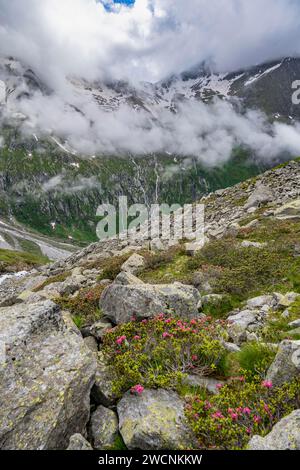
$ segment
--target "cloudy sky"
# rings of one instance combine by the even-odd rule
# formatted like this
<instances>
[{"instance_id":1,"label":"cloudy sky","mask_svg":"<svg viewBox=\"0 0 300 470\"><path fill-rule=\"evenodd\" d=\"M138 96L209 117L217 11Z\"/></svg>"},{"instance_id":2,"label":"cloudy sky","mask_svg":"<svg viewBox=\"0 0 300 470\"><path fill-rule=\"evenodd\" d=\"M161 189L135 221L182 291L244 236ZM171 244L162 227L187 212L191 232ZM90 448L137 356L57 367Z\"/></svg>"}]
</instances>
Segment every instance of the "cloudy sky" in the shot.
<instances>
[{"instance_id":1,"label":"cloudy sky","mask_svg":"<svg viewBox=\"0 0 300 470\"><path fill-rule=\"evenodd\" d=\"M219 70L227 71L275 58L300 53L300 0L138 0L134 1L126 0L116 3L110 0L0 0L0 53L18 56L52 79L60 80L61 75L73 74L88 78L105 76L155 81L188 68L204 60L213 61Z\"/></svg>"},{"instance_id":2,"label":"cloudy sky","mask_svg":"<svg viewBox=\"0 0 300 470\"><path fill-rule=\"evenodd\" d=\"M260 158L269 159L285 151L295 154L300 153L300 125L286 126L278 123L270 130L265 116L251 111L244 116L237 115L228 103L217 102L209 106L193 100L181 106L176 115L163 108L158 110L155 120L149 120L149 114L125 105L116 112L108 113L100 109L95 100L75 97L66 77L75 76L88 79L128 79L133 82L144 81L155 82L175 73L180 73L207 59L219 71L229 71L285 56L300 54L300 0L124 0L116 2L112 0L0 0L0 55L13 56L34 69L38 76L55 91L51 96L44 96L38 92L30 99L17 100L18 111L26 115L24 132L46 133L66 141L83 156L98 153L128 155L128 151L136 155L157 152L179 153L186 156L195 156L207 164L221 163L230 158L233 148L241 144L248 145ZM66 106L66 101L77 106Z\"/></svg>"}]
</instances>

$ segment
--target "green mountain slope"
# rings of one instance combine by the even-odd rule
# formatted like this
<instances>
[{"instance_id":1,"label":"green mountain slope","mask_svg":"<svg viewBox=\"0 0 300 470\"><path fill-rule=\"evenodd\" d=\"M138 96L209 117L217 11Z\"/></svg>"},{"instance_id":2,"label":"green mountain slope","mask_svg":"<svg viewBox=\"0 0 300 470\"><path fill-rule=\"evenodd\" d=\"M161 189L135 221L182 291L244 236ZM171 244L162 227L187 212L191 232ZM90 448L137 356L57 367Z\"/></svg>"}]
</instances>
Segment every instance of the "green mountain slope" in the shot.
<instances>
[{"instance_id":1,"label":"green mountain slope","mask_svg":"<svg viewBox=\"0 0 300 470\"><path fill-rule=\"evenodd\" d=\"M9 144L0 149L0 218L8 219L12 217L18 222L45 235L65 240L69 239L82 244L96 240L96 209L102 203L118 204L118 197L125 194L128 198L128 204L141 203L149 205L156 202L185 204L195 200L203 195L215 190L231 186L263 171L264 167L250 160L247 152L240 150L236 151L231 160L222 166L211 168L206 168L195 160L187 164L185 160L166 155L152 155L145 157L135 157L127 156L123 158L111 156L88 158L82 158L60 151L53 145L48 142L39 142L38 149L31 140L22 142L10 138Z\"/></svg>"}]
</instances>

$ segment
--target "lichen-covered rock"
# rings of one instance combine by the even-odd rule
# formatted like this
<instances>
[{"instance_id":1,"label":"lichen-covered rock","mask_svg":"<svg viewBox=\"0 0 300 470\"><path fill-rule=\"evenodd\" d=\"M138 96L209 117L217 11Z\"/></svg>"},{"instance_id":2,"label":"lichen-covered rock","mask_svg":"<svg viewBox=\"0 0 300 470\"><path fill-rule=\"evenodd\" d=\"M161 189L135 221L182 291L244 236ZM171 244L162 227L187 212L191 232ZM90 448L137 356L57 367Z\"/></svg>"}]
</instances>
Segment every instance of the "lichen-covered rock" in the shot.
<instances>
[{"instance_id":1,"label":"lichen-covered rock","mask_svg":"<svg viewBox=\"0 0 300 470\"><path fill-rule=\"evenodd\" d=\"M298 293L292 292L290 292L284 295L280 294L276 294L277 300L277 306L280 308L286 308L291 306L300 296Z\"/></svg>"},{"instance_id":2,"label":"lichen-covered rock","mask_svg":"<svg viewBox=\"0 0 300 470\"><path fill-rule=\"evenodd\" d=\"M58 307L49 300L31 305L20 304L0 310L0 374L0 449L65 449L68 445L70 436L76 433L83 433L89 418L90 392L94 379L96 365L94 356L86 347L81 337L68 328Z\"/></svg>"},{"instance_id":3,"label":"lichen-covered rock","mask_svg":"<svg viewBox=\"0 0 300 470\"><path fill-rule=\"evenodd\" d=\"M108 407L114 405L116 401L115 395L113 391L113 379L110 367L108 367L105 357L101 351L98 354L97 363L97 367L94 385L92 389L92 397L96 405L102 405Z\"/></svg>"},{"instance_id":4,"label":"lichen-covered rock","mask_svg":"<svg viewBox=\"0 0 300 470\"><path fill-rule=\"evenodd\" d=\"M127 272L122 272L118 274L115 280L115 284L129 285L144 284L144 282L132 274Z\"/></svg>"},{"instance_id":5,"label":"lichen-covered rock","mask_svg":"<svg viewBox=\"0 0 300 470\"><path fill-rule=\"evenodd\" d=\"M125 443L128 449L157 450L165 449L168 450L191 449L193 442L190 431L187 425L184 410L184 403L175 392L160 389L158 390L146 390L140 395L133 395L128 392L121 400L118 404L119 426L120 432Z\"/></svg>"},{"instance_id":6,"label":"lichen-covered rock","mask_svg":"<svg viewBox=\"0 0 300 470\"><path fill-rule=\"evenodd\" d=\"M272 201L274 197L273 191L267 186L266 186L260 182L258 182L254 190L250 196L249 197L246 204L244 206L246 210L248 209L257 208L267 203Z\"/></svg>"},{"instance_id":7,"label":"lichen-covered rock","mask_svg":"<svg viewBox=\"0 0 300 470\"><path fill-rule=\"evenodd\" d=\"M278 209L275 212L275 217L282 220L292 219L296 220L300 220L300 199L296 199L294 200L289 202L282 206Z\"/></svg>"},{"instance_id":8,"label":"lichen-covered rock","mask_svg":"<svg viewBox=\"0 0 300 470\"><path fill-rule=\"evenodd\" d=\"M224 385L225 383L212 377L205 377L194 375L188 375L183 379L183 383L191 387L198 387L206 389L209 392L215 395L219 394L220 392L220 387Z\"/></svg>"},{"instance_id":9,"label":"lichen-covered rock","mask_svg":"<svg viewBox=\"0 0 300 470\"><path fill-rule=\"evenodd\" d=\"M91 440L95 449L100 450L108 450L113 448L117 438L119 434L118 421L117 416L115 412L109 409L102 406L99 406L96 410L91 416L90 427L90 432Z\"/></svg>"},{"instance_id":10,"label":"lichen-covered rock","mask_svg":"<svg viewBox=\"0 0 300 470\"><path fill-rule=\"evenodd\" d=\"M240 352L241 350L241 348L237 345L235 343L227 342L223 341L222 344L224 347L226 351L233 353Z\"/></svg>"},{"instance_id":11,"label":"lichen-covered rock","mask_svg":"<svg viewBox=\"0 0 300 470\"><path fill-rule=\"evenodd\" d=\"M248 450L300 450L300 410L296 410L288 416L283 419L275 425L273 429L266 437L254 436L251 440L248 446Z\"/></svg>"},{"instance_id":12,"label":"lichen-covered rock","mask_svg":"<svg viewBox=\"0 0 300 470\"><path fill-rule=\"evenodd\" d=\"M67 450L76 451L81 451L85 450L92 451L93 449L89 442L80 434L79 435L78 433L71 436Z\"/></svg>"},{"instance_id":13,"label":"lichen-covered rock","mask_svg":"<svg viewBox=\"0 0 300 470\"><path fill-rule=\"evenodd\" d=\"M253 248L262 249L266 247L267 245L267 243L262 243L256 242L245 240L241 243L241 247L244 248Z\"/></svg>"},{"instance_id":14,"label":"lichen-covered rock","mask_svg":"<svg viewBox=\"0 0 300 470\"><path fill-rule=\"evenodd\" d=\"M91 335L99 341L103 339L104 336L113 326L110 322L102 320L100 320L89 327L89 331Z\"/></svg>"},{"instance_id":15,"label":"lichen-covered rock","mask_svg":"<svg viewBox=\"0 0 300 470\"><path fill-rule=\"evenodd\" d=\"M291 328L299 328L300 326L300 319L296 319L298 320L295 320L291 322L290 322L288 326Z\"/></svg>"},{"instance_id":16,"label":"lichen-covered rock","mask_svg":"<svg viewBox=\"0 0 300 470\"><path fill-rule=\"evenodd\" d=\"M272 306L273 306L275 301L273 296L271 295L261 295L263 296L256 297L248 300L246 306L247 304L247 308L252 309L262 308L262 307L266 306L270 308Z\"/></svg>"},{"instance_id":17,"label":"lichen-covered rock","mask_svg":"<svg viewBox=\"0 0 300 470\"><path fill-rule=\"evenodd\" d=\"M96 339L92 336L88 336L84 338L84 342L87 347L94 353L98 354L98 345Z\"/></svg>"},{"instance_id":18,"label":"lichen-covered rock","mask_svg":"<svg viewBox=\"0 0 300 470\"><path fill-rule=\"evenodd\" d=\"M279 386L286 382L288 382L292 380L300 374L300 341L291 341L285 340L280 344L279 349L274 361L271 365L267 373L267 380L271 381L274 386Z\"/></svg>"},{"instance_id":19,"label":"lichen-covered rock","mask_svg":"<svg viewBox=\"0 0 300 470\"><path fill-rule=\"evenodd\" d=\"M136 253L129 257L129 259L122 265L121 269L122 271L127 272L134 275L138 274L145 266L145 261L144 257Z\"/></svg>"},{"instance_id":20,"label":"lichen-covered rock","mask_svg":"<svg viewBox=\"0 0 300 470\"><path fill-rule=\"evenodd\" d=\"M258 310L244 310L227 318L229 323L228 328L228 332L231 339L238 345L239 345L247 340L247 332L251 331L252 332L260 328L263 324L262 319L264 316L264 314Z\"/></svg>"},{"instance_id":21,"label":"lichen-covered rock","mask_svg":"<svg viewBox=\"0 0 300 470\"><path fill-rule=\"evenodd\" d=\"M121 285L115 282L105 290L100 300L100 306L105 316L116 324L127 323L133 316L139 319L148 318L163 312L171 310L184 317L193 318L199 316L198 305L201 298L199 292L193 287L177 283L166 285L151 285L147 284Z\"/></svg>"}]
</instances>

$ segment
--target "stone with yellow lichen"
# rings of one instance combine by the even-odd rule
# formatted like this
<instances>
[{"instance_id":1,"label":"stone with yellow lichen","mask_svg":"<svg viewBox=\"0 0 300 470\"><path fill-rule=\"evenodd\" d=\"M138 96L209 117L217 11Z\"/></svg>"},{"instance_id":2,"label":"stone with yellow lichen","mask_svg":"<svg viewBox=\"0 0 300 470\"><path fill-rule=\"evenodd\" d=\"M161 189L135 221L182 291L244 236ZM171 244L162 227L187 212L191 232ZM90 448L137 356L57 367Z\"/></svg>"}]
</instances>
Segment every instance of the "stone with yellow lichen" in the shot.
<instances>
[{"instance_id":1,"label":"stone with yellow lichen","mask_svg":"<svg viewBox=\"0 0 300 470\"><path fill-rule=\"evenodd\" d=\"M2 353L0 359L0 448L24 450L39 449L63 449L67 447L71 436L76 433L84 433L90 412L90 391L93 384L96 367L95 357L86 347L82 338L67 325L57 305L47 300L29 305L19 304L12 307L2 308L0 314L0 339Z\"/></svg>"},{"instance_id":2,"label":"stone with yellow lichen","mask_svg":"<svg viewBox=\"0 0 300 470\"><path fill-rule=\"evenodd\" d=\"M121 400L118 405L119 427L122 437L128 449L156 450L163 449L167 450L190 449L193 445L193 439L185 418L184 409L184 403L175 392L161 389L157 390L145 390L139 395L128 392Z\"/></svg>"}]
</instances>

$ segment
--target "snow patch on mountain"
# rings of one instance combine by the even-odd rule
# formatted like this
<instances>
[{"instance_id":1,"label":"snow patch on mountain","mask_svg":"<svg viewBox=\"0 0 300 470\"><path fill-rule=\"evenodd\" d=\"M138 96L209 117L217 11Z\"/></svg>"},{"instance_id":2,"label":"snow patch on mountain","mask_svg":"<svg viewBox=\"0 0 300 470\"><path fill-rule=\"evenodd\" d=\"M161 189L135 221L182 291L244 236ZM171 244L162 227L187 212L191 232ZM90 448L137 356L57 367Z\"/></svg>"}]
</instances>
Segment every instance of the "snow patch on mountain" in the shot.
<instances>
[{"instance_id":1,"label":"snow patch on mountain","mask_svg":"<svg viewBox=\"0 0 300 470\"><path fill-rule=\"evenodd\" d=\"M282 62L278 63L280 64L276 64L276 65L269 68L263 72L261 72L250 78L245 82L245 86L248 86L252 84L256 81L276 70L282 65Z\"/></svg>"}]
</instances>

